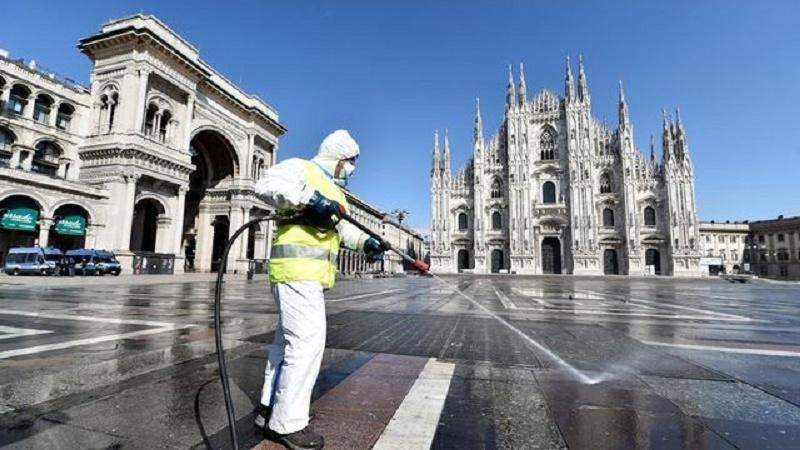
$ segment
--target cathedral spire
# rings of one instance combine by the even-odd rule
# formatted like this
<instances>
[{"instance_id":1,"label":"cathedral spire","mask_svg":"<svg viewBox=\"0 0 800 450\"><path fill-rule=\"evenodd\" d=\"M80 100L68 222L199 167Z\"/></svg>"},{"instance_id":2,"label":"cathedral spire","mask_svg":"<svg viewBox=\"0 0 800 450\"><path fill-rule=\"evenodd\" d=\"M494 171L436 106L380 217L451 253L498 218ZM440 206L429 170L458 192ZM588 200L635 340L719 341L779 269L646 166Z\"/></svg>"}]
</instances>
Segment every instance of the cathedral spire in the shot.
<instances>
[{"instance_id":1,"label":"cathedral spire","mask_svg":"<svg viewBox=\"0 0 800 450\"><path fill-rule=\"evenodd\" d=\"M483 143L483 131L481 114L479 97L476 101L476 105L474 125L474 143Z\"/></svg>"},{"instance_id":2,"label":"cathedral spire","mask_svg":"<svg viewBox=\"0 0 800 450\"><path fill-rule=\"evenodd\" d=\"M518 99L519 97L519 105L523 107L527 99L527 92L525 78L524 76L523 63L520 63L520 69L519 94Z\"/></svg>"},{"instance_id":3,"label":"cathedral spire","mask_svg":"<svg viewBox=\"0 0 800 450\"><path fill-rule=\"evenodd\" d=\"M578 87L578 97L581 102L588 104L590 99L588 91L588 87L585 73L585 69L583 64L582 55L579 55L579 64Z\"/></svg>"},{"instance_id":4,"label":"cathedral spire","mask_svg":"<svg viewBox=\"0 0 800 450\"><path fill-rule=\"evenodd\" d=\"M662 132L662 160L666 161L671 159L672 153L672 133L670 129L670 125L667 114L666 109L662 108L663 119Z\"/></svg>"},{"instance_id":5,"label":"cathedral spire","mask_svg":"<svg viewBox=\"0 0 800 450\"><path fill-rule=\"evenodd\" d=\"M508 80L506 96L506 110L511 109L515 100L516 95L515 90L512 68L510 64L508 66Z\"/></svg>"},{"instance_id":6,"label":"cathedral spire","mask_svg":"<svg viewBox=\"0 0 800 450\"><path fill-rule=\"evenodd\" d=\"M688 154L688 147L683 126L681 119L680 113L680 109L676 107L676 120L675 133L676 149L679 153L682 158Z\"/></svg>"},{"instance_id":7,"label":"cathedral spire","mask_svg":"<svg viewBox=\"0 0 800 450\"><path fill-rule=\"evenodd\" d=\"M656 158L655 155L655 151L654 136L652 133L650 136L650 158L651 162L655 163Z\"/></svg>"},{"instance_id":8,"label":"cathedral spire","mask_svg":"<svg viewBox=\"0 0 800 450\"><path fill-rule=\"evenodd\" d=\"M625 97L624 93L623 84L621 80L619 82L619 125L620 129L627 128L630 126L629 112L627 103Z\"/></svg>"},{"instance_id":9,"label":"cathedral spire","mask_svg":"<svg viewBox=\"0 0 800 450\"><path fill-rule=\"evenodd\" d=\"M447 129L445 129L445 145L443 155L443 160L442 162L443 166L443 170L445 177L449 177L451 168L450 153L449 145L447 135Z\"/></svg>"},{"instance_id":10,"label":"cathedral spire","mask_svg":"<svg viewBox=\"0 0 800 450\"><path fill-rule=\"evenodd\" d=\"M439 141L438 130L435 130L434 135L434 140L433 157L432 155L433 163L433 168L432 173L437 176L440 171L441 167L441 159L440 154Z\"/></svg>"},{"instance_id":11,"label":"cathedral spire","mask_svg":"<svg viewBox=\"0 0 800 450\"><path fill-rule=\"evenodd\" d=\"M572 77L570 59L567 55L566 60L565 90L564 93L568 103L573 101L575 97L573 75Z\"/></svg>"}]
</instances>

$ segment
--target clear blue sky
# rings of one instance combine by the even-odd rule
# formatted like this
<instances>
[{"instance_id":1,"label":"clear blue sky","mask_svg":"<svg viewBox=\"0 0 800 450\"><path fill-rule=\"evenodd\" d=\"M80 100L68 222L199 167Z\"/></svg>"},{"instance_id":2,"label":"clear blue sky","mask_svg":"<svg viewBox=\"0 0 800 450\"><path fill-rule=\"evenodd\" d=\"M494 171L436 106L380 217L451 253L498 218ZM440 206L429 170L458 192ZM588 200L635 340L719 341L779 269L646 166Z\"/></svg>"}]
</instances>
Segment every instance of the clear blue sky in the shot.
<instances>
[{"instance_id":1,"label":"clear blue sky","mask_svg":"<svg viewBox=\"0 0 800 450\"><path fill-rule=\"evenodd\" d=\"M583 54L595 116L616 123L618 80L623 80L638 147L649 153L649 136L660 132L661 108L681 108L695 169L700 220L741 220L800 214L798 179L800 163L800 4L797 0L759 2L723 0L705 1L557 1L503 0L417 1L332 0L312 1L133 1L83 0L78 2L5 0L0 45L16 57L24 57L83 83L88 83L89 61L74 48L79 38L94 34L106 20L140 12L155 15L198 48L203 59L246 91L257 94L278 110L289 131L281 140L278 159L312 156L324 134L336 128L348 128L361 144L362 156L350 187L357 194L385 210L404 208L410 210L409 224L420 229L428 229L430 161L434 129L449 129L454 171L470 157L475 97L480 97L487 138L501 123L508 64L524 63L529 96L545 87L563 93L564 57Z\"/></svg>"}]
</instances>

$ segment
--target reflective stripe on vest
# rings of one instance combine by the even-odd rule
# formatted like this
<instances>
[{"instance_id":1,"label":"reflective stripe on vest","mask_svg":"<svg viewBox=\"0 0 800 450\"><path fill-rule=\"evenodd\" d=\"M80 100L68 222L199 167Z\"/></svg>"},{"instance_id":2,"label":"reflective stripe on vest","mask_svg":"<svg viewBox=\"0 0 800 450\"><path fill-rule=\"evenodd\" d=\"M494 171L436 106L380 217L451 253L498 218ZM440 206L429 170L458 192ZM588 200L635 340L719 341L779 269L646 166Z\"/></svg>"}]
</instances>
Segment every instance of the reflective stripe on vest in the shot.
<instances>
[{"instance_id":1,"label":"reflective stripe on vest","mask_svg":"<svg viewBox=\"0 0 800 450\"><path fill-rule=\"evenodd\" d=\"M293 245L285 244L274 246L271 253L272 257L277 259L284 258L295 258L314 259L334 262L336 259L336 255L331 253L328 249L311 247L300 245Z\"/></svg>"},{"instance_id":2,"label":"reflective stripe on vest","mask_svg":"<svg viewBox=\"0 0 800 450\"><path fill-rule=\"evenodd\" d=\"M292 281L320 281L326 289L332 287L335 281L336 264L339 250L340 237L336 230L324 231L302 224L280 224L277 228L272 244L271 258L269 265L269 277L271 282L276 283ZM306 185L330 199L338 202L347 208L346 198L342 190L314 163L305 160L304 164Z\"/></svg>"}]
</instances>

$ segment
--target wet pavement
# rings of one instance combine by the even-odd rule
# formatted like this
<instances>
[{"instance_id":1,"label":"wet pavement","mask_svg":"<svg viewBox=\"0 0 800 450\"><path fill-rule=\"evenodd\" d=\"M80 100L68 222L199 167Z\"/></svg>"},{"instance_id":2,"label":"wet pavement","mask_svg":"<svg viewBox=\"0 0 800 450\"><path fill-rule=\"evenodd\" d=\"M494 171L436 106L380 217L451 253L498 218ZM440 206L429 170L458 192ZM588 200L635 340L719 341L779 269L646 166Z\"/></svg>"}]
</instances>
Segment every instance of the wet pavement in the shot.
<instances>
[{"instance_id":1,"label":"wet pavement","mask_svg":"<svg viewBox=\"0 0 800 450\"><path fill-rule=\"evenodd\" d=\"M328 293L328 340L321 373L313 394L314 428L326 436L326 449L800 449L800 285L653 278L499 277L395 278L345 280ZM129 277L77 280L1 278L0 292L0 449L231 449L214 353L212 279L208 276L166 278ZM281 449L253 432L251 411L259 398L264 359L276 319L267 283L230 275L226 280L222 325L241 449Z\"/></svg>"}]
</instances>

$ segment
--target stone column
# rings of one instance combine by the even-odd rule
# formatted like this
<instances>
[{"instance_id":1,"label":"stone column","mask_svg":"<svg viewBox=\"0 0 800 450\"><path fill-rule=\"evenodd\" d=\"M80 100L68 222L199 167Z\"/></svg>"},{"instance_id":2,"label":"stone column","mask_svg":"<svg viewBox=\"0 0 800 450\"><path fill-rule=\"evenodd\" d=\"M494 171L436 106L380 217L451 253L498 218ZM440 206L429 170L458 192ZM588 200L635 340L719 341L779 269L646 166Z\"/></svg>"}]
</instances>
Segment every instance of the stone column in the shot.
<instances>
[{"instance_id":1,"label":"stone column","mask_svg":"<svg viewBox=\"0 0 800 450\"><path fill-rule=\"evenodd\" d=\"M21 149L17 146L12 146L12 154L9 166L12 169L19 167L20 165Z\"/></svg>"},{"instance_id":2,"label":"stone column","mask_svg":"<svg viewBox=\"0 0 800 450\"><path fill-rule=\"evenodd\" d=\"M91 224L86 224L85 241L85 248L98 248L97 237L99 225ZM101 246L104 248L106 246Z\"/></svg>"},{"instance_id":3,"label":"stone column","mask_svg":"<svg viewBox=\"0 0 800 450\"><path fill-rule=\"evenodd\" d=\"M133 172L124 175L125 182L124 197L120 204L122 212L121 222L119 226L120 231L118 235L117 248L127 251L130 251L130 240L133 222L133 216L135 204L136 185L141 174Z\"/></svg>"},{"instance_id":4,"label":"stone column","mask_svg":"<svg viewBox=\"0 0 800 450\"><path fill-rule=\"evenodd\" d=\"M187 101L185 117L183 123L183 135L181 141L180 149L184 151L188 151L190 145L192 128L191 125L195 103L195 97L194 93L189 93L187 96Z\"/></svg>"},{"instance_id":5,"label":"stone column","mask_svg":"<svg viewBox=\"0 0 800 450\"><path fill-rule=\"evenodd\" d=\"M144 132L143 125L146 112L146 103L147 86L150 72L145 70L140 70L138 75L139 77L139 82L138 86L136 110L134 112L135 122L135 127L134 131L139 132Z\"/></svg>"},{"instance_id":6,"label":"stone column","mask_svg":"<svg viewBox=\"0 0 800 450\"><path fill-rule=\"evenodd\" d=\"M171 248L170 243L172 237L170 234L170 226L173 221L171 218L164 215L160 215L157 219L157 229L155 247L155 251L161 253L170 253Z\"/></svg>"},{"instance_id":7,"label":"stone column","mask_svg":"<svg viewBox=\"0 0 800 450\"><path fill-rule=\"evenodd\" d=\"M21 158L20 165L21 168L26 171L30 171L32 166L33 152L34 151L26 149L23 151L21 151L20 158Z\"/></svg>"},{"instance_id":8,"label":"stone column","mask_svg":"<svg viewBox=\"0 0 800 450\"><path fill-rule=\"evenodd\" d=\"M198 212L197 225L195 264L196 269L201 272L208 272L211 268L211 261L213 246L214 229L212 223L215 214L209 210L207 206L201 205Z\"/></svg>"},{"instance_id":9,"label":"stone column","mask_svg":"<svg viewBox=\"0 0 800 450\"><path fill-rule=\"evenodd\" d=\"M173 218L173 241L172 252L176 254L176 257L184 257L183 237L184 233L185 196L189 189L188 185L180 185L178 189L177 195L174 206L172 209L174 211Z\"/></svg>"},{"instance_id":10,"label":"stone column","mask_svg":"<svg viewBox=\"0 0 800 450\"><path fill-rule=\"evenodd\" d=\"M54 101L54 103L51 108L50 114L48 118L48 125L53 128L57 127L56 126L57 119L59 107Z\"/></svg>"},{"instance_id":11,"label":"stone column","mask_svg":"<svg viewBox=\"0 0 800 450\"><path fill-rule=\"evenodd\" d=\"M237 201L231 205L230 213L229 234L228 238L230 238L236 230L242 226L245 220L245 207L239 203ZM241 250L242 245L246 240L246 233L242 233L245 235L239 238L231 247L227 262L227 268L230 273L241 268L237 264Z\"/></svg>"},{"instance_id":12,"label":"stone column","mask_svg":"<svg viewBox=\"0 0 800 450\"><path fill-rule=\"evenodd\" d=\"M50 229L54 222L52 218L46 218L42 217L39 221L39 229L38 245L43 248L48 246L49 239Z\"/></svg>"},{"instance_id":13,"label":"stone column","mask_svg":"<svg viewBox=\"0 0 800 450\"><path fill-rule=\"evenodd\" d=\"M70 159L65 157L60 157L59 160L59 165L57 171L57 177L60 178L66 178L67 173L66 171L66 167L67 165L70 161Z\"/></svg>"}]
</instances>

